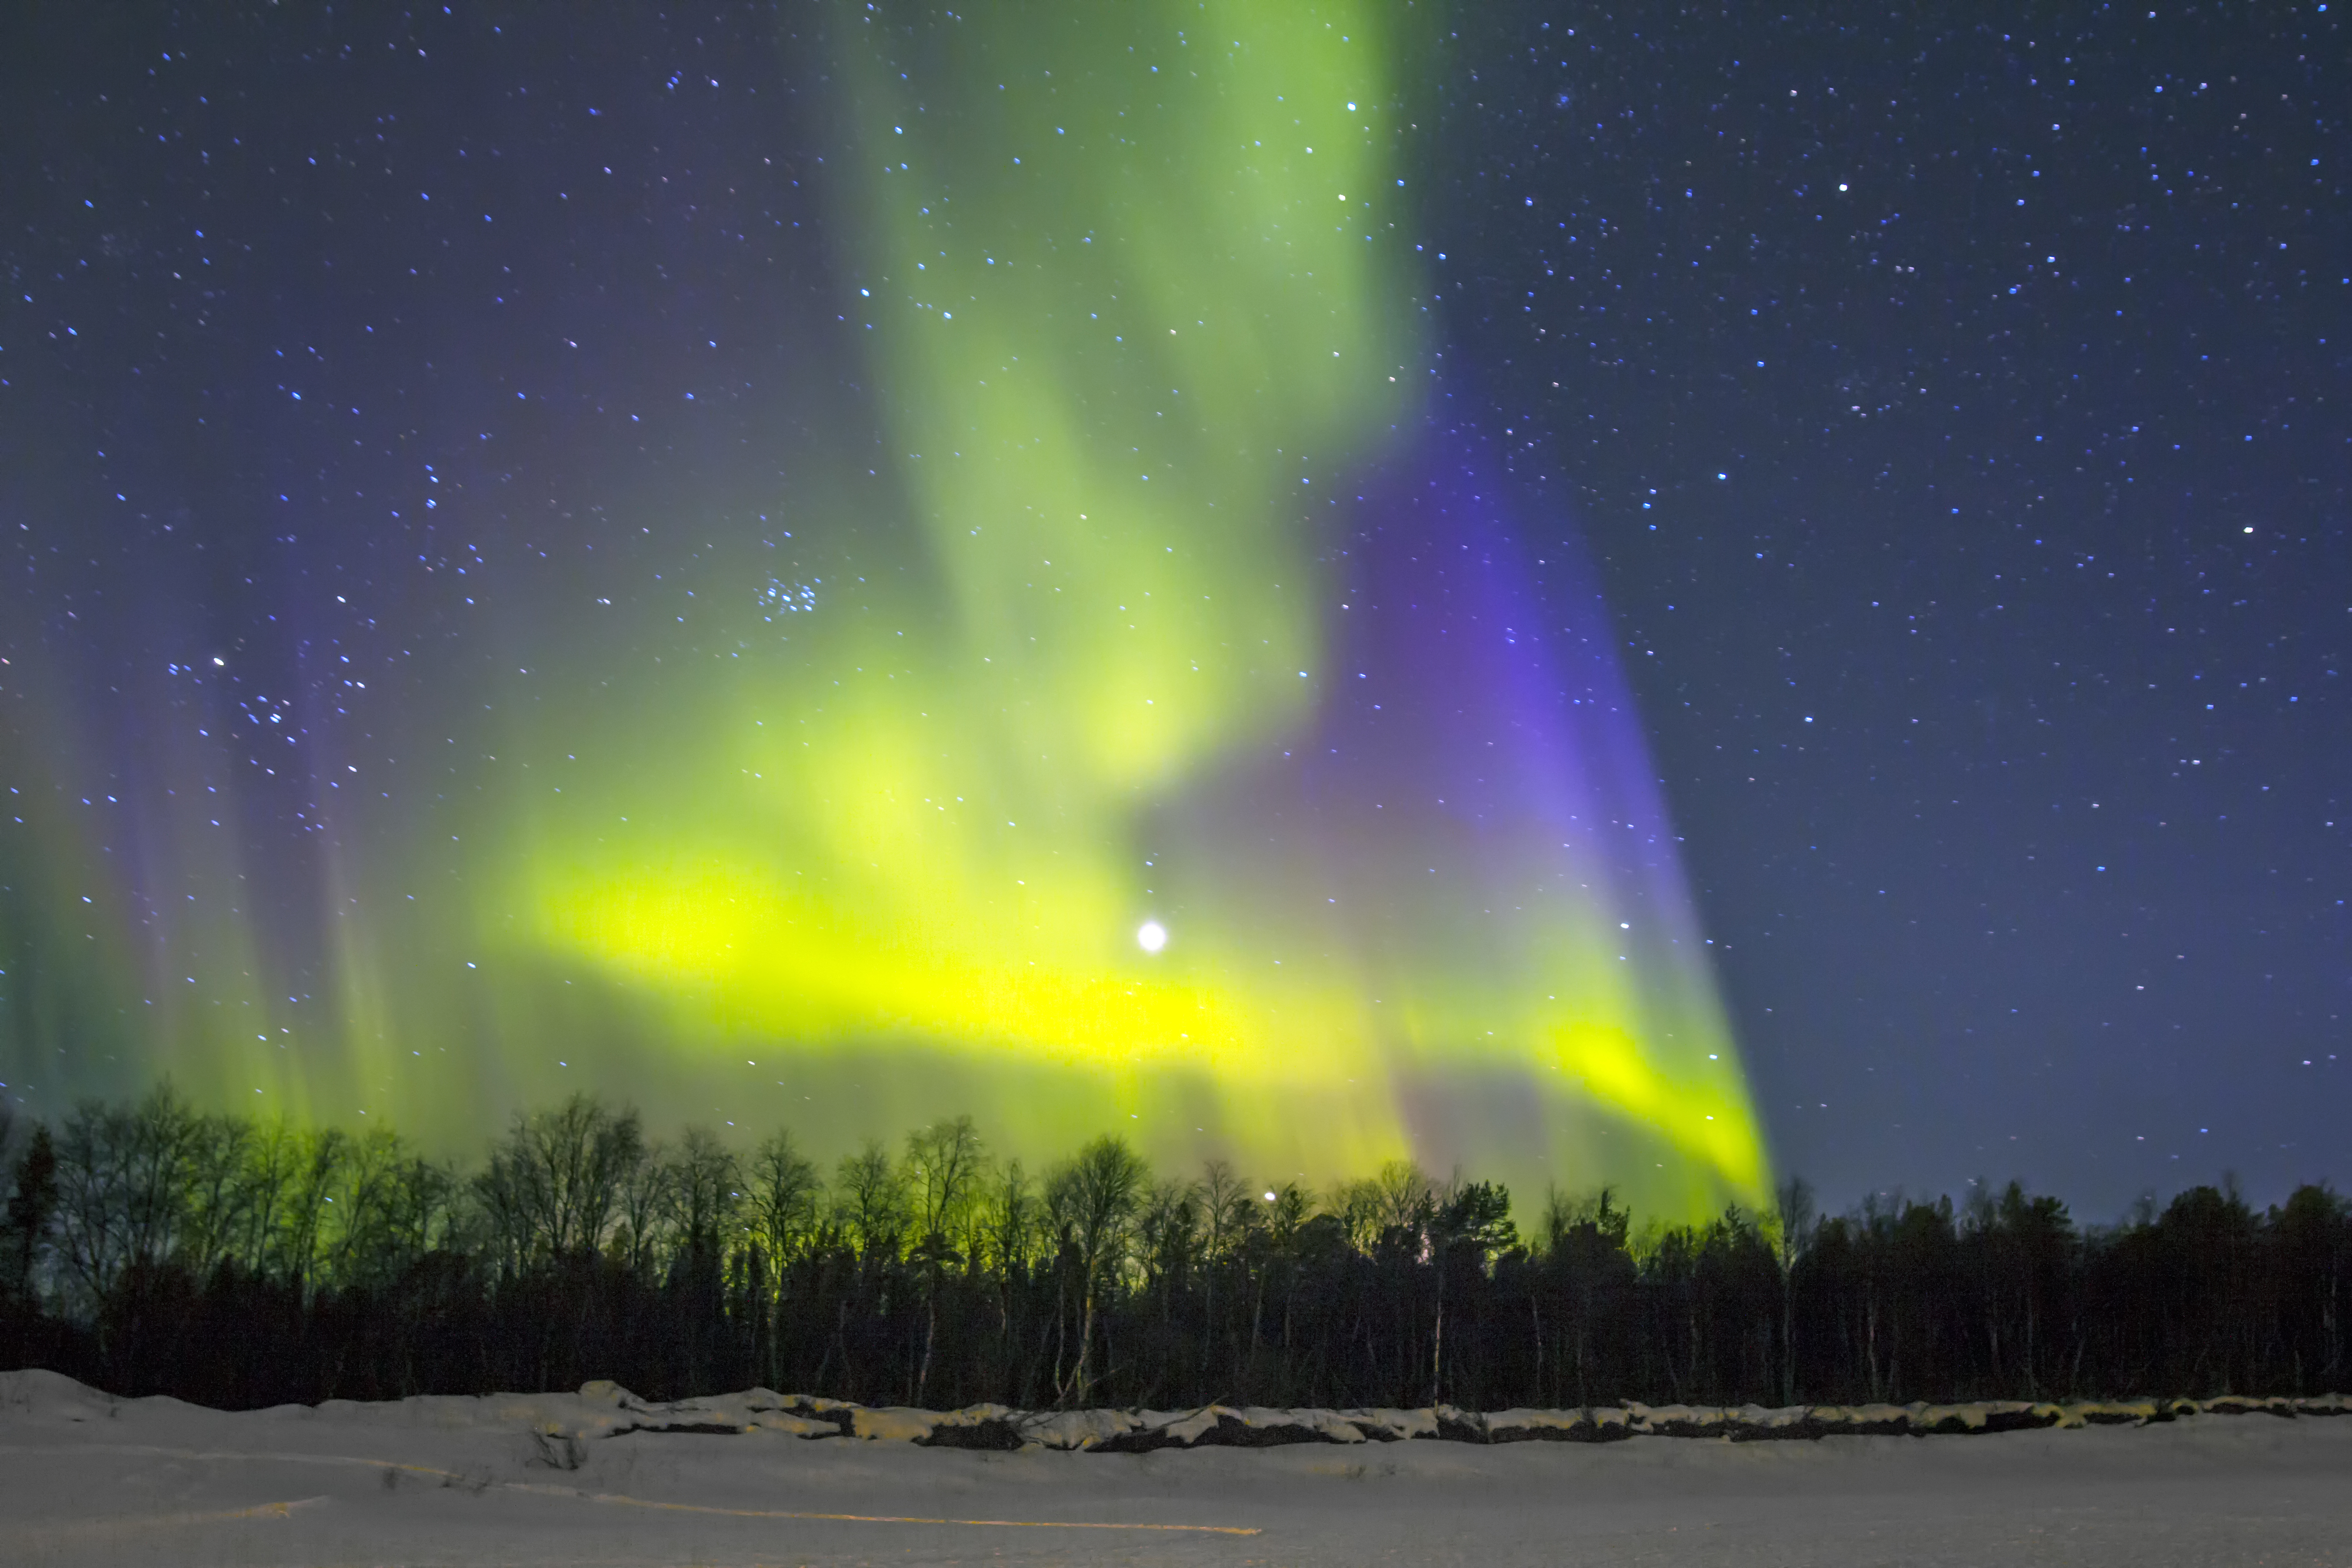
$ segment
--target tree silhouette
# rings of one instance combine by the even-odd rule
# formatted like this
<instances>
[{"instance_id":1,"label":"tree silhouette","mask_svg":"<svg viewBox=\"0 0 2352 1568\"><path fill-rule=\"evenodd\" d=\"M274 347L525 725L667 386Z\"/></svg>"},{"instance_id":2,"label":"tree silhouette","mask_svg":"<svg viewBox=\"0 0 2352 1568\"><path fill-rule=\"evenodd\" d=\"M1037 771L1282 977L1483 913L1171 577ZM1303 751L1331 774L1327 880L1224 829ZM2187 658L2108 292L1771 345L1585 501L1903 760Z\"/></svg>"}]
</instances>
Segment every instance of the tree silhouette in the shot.
<instances>
[{"instance_id":1,"label":"tree silhouette","mask_svg":"<svg viewBox=\"0 0 2352 1568\"><path fill-rule=\"evenodd\" d=\"M1157 1175L1118 1137L1096 1139L1034 1184L1017 1160L993 1163L968 1119L938 1122L841 1160L830 1181L780 1131L743 1154L710 1128L649 1143L635 1113L583 1097L520 1116L466 1169L425 1159L387 1128L310 1128L193 1110L166 1086L130 1105L83 1104L56 1126L25 1121L0 1133L0 1364L49 1364L109 1388L231 1405L565 1386L605 1376L657 1397L760 1384L851 1398L1017 1404L1603 1405L1620 1399L1729 1404L2319 1392L2346 1385L2352 1291L2352 1205L2315 1184L2263 1212L2230 1186L2191 1188L2105 1226L2079 1226L2055 1198L1979 1183L1964 1205L1886 1194L1820 1220L1801 1183L1783 1186L1765 1217L1732 1209L1700 1226L1636 1225L1612 1192L1551 1194L1523 1239L1502 1187L1460 1177L1440 1186L1406 1162L1317 1194L1296 1182L1259 1187L1216 1161L1192 1178Z\"/></svg>"},{"instance_id":2,"label":"tree silhouette","mask_svg":"<svg viewBox=\"0 0 2352 1568\"><path fill-rule=\"evenodd\" d=\"M1096 1140L1048 1175L1045 1190L1045 1210L1061 1242L1063 1251L1073 1258L1078 1277L1083 1310L1077 1352L1067 1377L1056 1384L1056 1401L1066 1405L1084 1398L1092 1388L1092 1355L1100 1304L1105 1290L1114 1285L1149 1173L1141 1159L1119 1137L1106 1135Z\"/></svg>"},{"instance_id":3,"label":"tree silhouette","mask_svg":"<svg viewBox=\"0 0 2352 1568\"><path fill-rule=\"evenodd\" d=\"M922 1355L909 1401L919 1405L929 1384L938 1327L938 1301L944 1268L965 1260L950 1237L968 1237L975 1198L986 1175L986 1152L969 1115L961 1115L909 1134L904 1168L914 1196L917 1244L911 1256L922 1270L925 1323Z\"/></svg>"},{"instance_id":4,"label":"tree silhouette","mask_svg":"<svg viewBox=\"0 0 2352 1568\"><path fill-rule=\"evenodd\" d=\"M58 1206L58 1162L54 1142L47 1126L36 1126L22 1155L14 1162L4 1230L0 1230L0 1240L5 1240L5 1291L11 1304L29 1304L33 1290L35 1260Z\"/></svg>"}]
</instances>

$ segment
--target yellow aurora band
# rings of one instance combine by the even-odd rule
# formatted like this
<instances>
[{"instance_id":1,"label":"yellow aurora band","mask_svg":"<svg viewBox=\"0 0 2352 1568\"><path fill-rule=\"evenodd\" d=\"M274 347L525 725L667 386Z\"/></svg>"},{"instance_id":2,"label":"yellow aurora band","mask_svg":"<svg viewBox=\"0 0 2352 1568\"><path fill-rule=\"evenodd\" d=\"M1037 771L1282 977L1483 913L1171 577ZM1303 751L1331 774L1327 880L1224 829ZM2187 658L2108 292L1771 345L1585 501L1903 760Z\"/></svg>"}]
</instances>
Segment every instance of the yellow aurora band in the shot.
<instances>
[{"instance_id":1,"label":"yellow aurora band","mask_svg":"<svg viewBox=\"0 0 2352 1568\"><path fill-rule=\"evenodd\" d=\"M1420 884L1362 889L1249 807L1237 783L1307 737L1344 681L1329 617L1340 601L1315 483L1377 458L1426 379L1399 149L1399 47L1390 6L991 7L923 47L892 46L883 20L849 46L856 151L840 189L856 205L856 309L866 311L894 478L924 542L924 580L901 586L777 584L811 652L799 670L739 696L706 770L732 778L724 803L665 824L656 850L605 854L571 841L532 857L517 894L541 940L666 999L688 1041L784 1042L919 1114L941 1071L1038 1139L1121 1124L1169 1154L1227 1147L1258 1168L1329 1175L1403 1153L1534 1178L1616 1173L1676 1207L1760 1194L1765 1163L1702 962L1649 940L1647 984L1622 973L1617 900L1590 894L1525 910L1503 956L1446 920L1488 892L1458 855ZM1349 897L1403 904L1412 952L1367 952ZM1137 940L1146 921L1170 933L1157 953Z\"/></svg>"},{"instance_id":2,"label":"yellow aurora band","mask_svg":"<svg viewBox=\"0 0 2352 1568\"><path fill-rule=\"evenodd\" d=\"M1223 1152L1258 1174L1328 1179L1401 1155L1509 1181L1521 1194L1612 1181L1669 1218L1763 1196L1768 1165L1605 627L1563 628L1530 588L1495 499L1423 416L1431 363L1407 183L1402 6L1213 3L996 6L915 28L845 6L833 31L846 146L830 160L840 313L863 347L883 438L855 452L780 436L799 482L765 525L768 570L698 581L727 623L729 653L582 689L504 732L533 773L417 850L444 890L336 928L341 1076L307 1087L319 1111L345 1092L409 1121L482 1118L401 1089L409 1059L462 1035L495 1043L476 1079L484 1104L583 1086L836 1144L968 1109L1009 1149L1041 1156L1110 1126L1168 1163ZM299 1094L264 1034L219 1076ZM469 963L454 997L403 984L402 964L453 965ZM635 738L591 754L575 739L589 727Z\"/></svg>"}]
</instances>

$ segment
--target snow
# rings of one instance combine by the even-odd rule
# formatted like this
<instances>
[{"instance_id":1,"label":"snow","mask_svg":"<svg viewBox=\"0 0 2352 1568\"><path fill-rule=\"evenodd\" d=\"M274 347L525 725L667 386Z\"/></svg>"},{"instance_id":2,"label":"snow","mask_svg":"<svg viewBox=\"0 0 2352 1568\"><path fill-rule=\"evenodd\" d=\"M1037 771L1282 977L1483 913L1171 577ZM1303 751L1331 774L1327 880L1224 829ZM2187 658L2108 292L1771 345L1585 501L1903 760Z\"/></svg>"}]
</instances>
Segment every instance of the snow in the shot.
<instances>
[{"instance_id":1,"label":"snow","mask_svg":"<svg viewBox=\"0 0 2352 1568\"><path fill-rule=\"evenodd\" d=\"M2352 1419L2344 1397L1736 1408L1637 1405L1583 1410L1204 1410L1024 1413L988 1405L950 1412L863 1406L761 1390L656 1405L606 1382L567 1394L440 1397L222 1414L167 1399L117 1400L49 1373L0 1373L0 1562L11 1564L362 1563L586 1563L1009 1561L1033 1563L2045 1563L2148 1564L2262 1561L2352 1563Z\"/></svg>"}]
</instances>

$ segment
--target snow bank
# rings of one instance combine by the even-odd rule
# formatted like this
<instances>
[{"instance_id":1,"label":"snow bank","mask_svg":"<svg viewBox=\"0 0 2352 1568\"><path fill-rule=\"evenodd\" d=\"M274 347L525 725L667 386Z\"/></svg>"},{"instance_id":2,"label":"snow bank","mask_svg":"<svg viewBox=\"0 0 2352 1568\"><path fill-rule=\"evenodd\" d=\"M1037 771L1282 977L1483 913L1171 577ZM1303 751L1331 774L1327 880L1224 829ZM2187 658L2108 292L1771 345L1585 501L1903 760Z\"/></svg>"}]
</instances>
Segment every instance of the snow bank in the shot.
<instances>
[{"instance_id":1,"label":"snow bank","mask_svg":"<svg viewBox=\"0 0 2352 1568\"><path fill-rule=\"evenodd\" d=\"M2352 1421L2304 1418L2347 1412L2346 1399L2105 1402L2095 1411L2051 1403L1772 1408L1656 1405L1560 1410L1190 1408L1040 1413L984 1405L950 1412L853 1405L755 1389L664 1404L606 1383L566 1394L430 1398L222 1413L167 1399L116 1399L47 1373L0 1373L0 1562L68 1568L304 1563L567 1563L655 1568L688 1560L730 1568L786 1561L1029 1564L1276 1562L1309 1568L1425 1561L1587 1568L1629 1562L2065 1565L2069 1568L2196 1568L2235 1562L2344 1563L2352 1528ZM1988 1432L2024 1419L2053 1427L2000 1441L1757 1442L1845 1431ZM1184 1449L1123 1461L1091 1455Z\"/></svg>"},{"instance_id":2,"label":"snow bank","mask_svg":"<svg viewBox=\"0 0 2352 1568\"><path fill-rule=\"evenodd\" d=\"M387 1425L444 1430L485 1429L529 1433L547 1463L577 1468L589 1444L636 1433L763 1436L974 1449L1140 1453L1166 1448L1265 1447L1308 1444L1352 1446L1431 1439L1486 1445L1533 1442L1606 1443L1638 1437L1707 1438L1738 1442L1853 1436L1964 1436L2035 1429L2147 1425L2206 1416L2263 1415L2284 1419L2352 1415L2352 1395L2189 1399L1727 1407L1627 1403L1582 1408L1472 1411L1448 1405L1415 1409L1289 1409L1216 1405L1179 1411L1097 1409L1029 1412L991 1403L949 1411L877 1406L761 1389L657 1404L601 1379L572 1394L421 1396L371 1406L342 1400L268 1413L295 1419L362 1416ZM111 1418L127 1405L173 1407L172 1399L120 1401L53 1372L0 1373L0 1413L74 1423Z\"/></svg>"}]
</instances>

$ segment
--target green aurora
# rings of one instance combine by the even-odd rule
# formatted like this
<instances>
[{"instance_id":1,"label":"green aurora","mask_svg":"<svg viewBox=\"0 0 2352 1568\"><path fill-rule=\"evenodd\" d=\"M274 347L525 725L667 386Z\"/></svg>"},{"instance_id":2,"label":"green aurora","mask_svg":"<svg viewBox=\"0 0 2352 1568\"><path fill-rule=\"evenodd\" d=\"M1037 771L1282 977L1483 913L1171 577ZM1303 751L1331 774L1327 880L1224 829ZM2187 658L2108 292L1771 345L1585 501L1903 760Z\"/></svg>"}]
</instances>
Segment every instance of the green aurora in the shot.
<instances>
[{"instance_id":1,"label":"green aurora","mask_svg":"<svg viewBox=\"0 0 2352 1568\"><path fill-rule=\"evenodd\" d=\"M200 732L166 684L121 695L152 752L132 852L52 783L119 742L60 668L16 668L9 779L40 779L0 856L11 877L0 1060L10 1081L93 1089L161 1068L199 1097L341 1121L363 1112L449 1142L481 1136L515 1106L582 1088L698 1120L788 1126L822 1150L968 1109L1006 1150L1044 1156L1111 1127L1164 1163L1223 1152L1255 1173L1325 1180L1403 1155L1532 1189L1614 1181L1650 1213L1689 1218L1769 1191L1767 1160L1605 628L1544 653L1433 653L1432 605L1392 590L1435 557L1365 520L1418 515L1423 542L1454 525L1430 510L1432 322L1413 222L1404 7L1219 4L992 6L975 18L902 26L884 9L833 14L838 147L823 165L829 288L868 403L778 418L766 486L670 468L612 501L639 538L627 595L604 558L426 658L433 698L376 710L394 789L296 744L320 800L299 858L232 848L222 795L249 740ZM1496 604L1561 620L1502 555L1484 575L1419 579L1454 607L1451 648ZM458 520L485 492L457 479L436 498ZM171 681L228 679L233 667L173 664Z\"/></svg>"}]
</instances>

